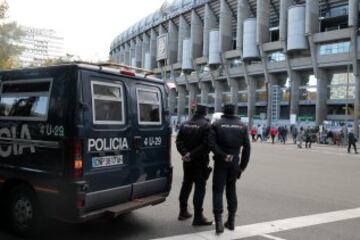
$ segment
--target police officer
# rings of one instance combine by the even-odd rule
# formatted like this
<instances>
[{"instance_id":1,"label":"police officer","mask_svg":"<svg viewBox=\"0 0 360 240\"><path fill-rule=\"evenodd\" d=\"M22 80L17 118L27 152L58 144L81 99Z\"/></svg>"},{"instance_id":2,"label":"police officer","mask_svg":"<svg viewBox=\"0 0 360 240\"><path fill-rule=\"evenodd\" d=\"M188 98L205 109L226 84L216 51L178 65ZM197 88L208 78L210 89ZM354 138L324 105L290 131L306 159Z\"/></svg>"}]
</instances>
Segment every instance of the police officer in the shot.
<instances>
[{"instance_id":1,"label":"police officer","mask_svg":"<svg viewBox=\"0 0 360 240\"><path fill-rule=\"evenodd\" d=\"M203 216L203 204L206 188L205 190L207 180L211 171L209 167L209 158L208 135L210 127L209 119L205 118L207 111L207 107L198 104L194 115L190 120L183 123L180 127L178 135L177 134L176 145L177 149L182 156L183 164L184 176L179 198L180 204L180 211L178 219L180 220L184 220L192 217L188 210L187 205L188 199L192 189L193 183L195 184L195 190L193 199L194 213L193 225L196 226L210 225L213 223Z\"/></svg>"},{"instance_id":2,"label":"police officer","mask_svg":"<svg viewBox=\"0 0 360 240\"><path fill-rule=\"evenodd\" d=\"M210 130L209 137L209 146L214 155L215 164L214 162L213 187L213 210L215 217L216 229L216 233L222 233L225 229L222 221L223 205L223 192L226 187L226 195L228 206L228 219L225 225L225 227L231 230L234 230L235 224L235 216L237 209L236 180L239 178L246 168L249 161L250 153L250 144L247 127L241 122L239 118L234 115L235 111L235 105L231 104L224 105L224 114L221 119L213 123ZM242 147L241 161L239 157L241 150Z\"/></svg>"}]
</instances>

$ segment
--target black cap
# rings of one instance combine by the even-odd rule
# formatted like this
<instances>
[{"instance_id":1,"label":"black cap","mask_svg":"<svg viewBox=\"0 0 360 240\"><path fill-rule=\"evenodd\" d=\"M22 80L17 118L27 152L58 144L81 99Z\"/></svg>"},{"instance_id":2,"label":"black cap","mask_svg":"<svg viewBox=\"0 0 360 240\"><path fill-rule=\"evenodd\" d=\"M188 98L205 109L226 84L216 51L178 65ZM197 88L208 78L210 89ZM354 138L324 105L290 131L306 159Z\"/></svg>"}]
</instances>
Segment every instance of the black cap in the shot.
<instances>
[{"instance_id":1,"label":"black cap","mask_svg":"<svg viewBox=\"0 0 360 240\"><path fill-rule=\"evenodd\" d=\"M225 104L224 107L224 111L223 111L225 115L234 115L235 113L235 105L233 104Z\"/></svg>"},{"instance_id":2,"label":"black cap","mask_svg":"<svg viewBox=\"0 0 360 240\"><path fill-rule=\"evenodd\" d=\"M198 115L206 115L207 113L207 107L204 105L198 104L196 107L195 114Z\"/></svg>"}]
</instances>

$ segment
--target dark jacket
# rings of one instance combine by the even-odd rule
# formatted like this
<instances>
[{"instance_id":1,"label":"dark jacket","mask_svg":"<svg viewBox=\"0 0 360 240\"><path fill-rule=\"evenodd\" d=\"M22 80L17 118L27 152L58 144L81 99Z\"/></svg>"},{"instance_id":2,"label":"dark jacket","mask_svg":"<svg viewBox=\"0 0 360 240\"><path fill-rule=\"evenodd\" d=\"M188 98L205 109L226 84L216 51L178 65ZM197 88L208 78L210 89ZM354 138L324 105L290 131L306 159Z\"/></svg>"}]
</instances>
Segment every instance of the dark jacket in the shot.
<instances>
[{"instance_id":1,"label":"dark jacket","mask_svg":"<svg viewBox=\"0 0 360 240\"><path fill-rule=\"evenodd\" d=\"M234 116L229 116L223 115L221 119L215 122L211 127L209 137L209 143L210 149L214 154L214 159L217 163L222 164L227 164L224 160L227 154L233 155L234 159L232 163L236 167L240 167L241 170L244 171L249 161L251 145L250 144L247 127L242 123L238 117ZM241 162L239 157L241 149L242 147Z\"/></svg>"},{"instance_id":2,"label":"dark jacket","mask_svg":"<svg viewBox=\"0 0 360 240\"><path fill-rule=\"evenodd\" d=\"M352 144L355 143L356 143L357 140L354 134L355 133L350 132L349 134L348 132L348 142Z\"/></svg>"},{"instance_id":3,"label":"dark jacket","mask_svg":"<svg viewBox=\"0 0 360 240\"><path fill-rule=\"evenodd\" d=\"M176 146L178 151L182 156L189 152L190 154L191 161L184 164L193 165L208 165L209 161L209 155L208 136L210 127L210 123L208 119L202 116L195 115L192 119L183 123L180 127L177 137L176 142Z\"/></svg>"}]
</instances>

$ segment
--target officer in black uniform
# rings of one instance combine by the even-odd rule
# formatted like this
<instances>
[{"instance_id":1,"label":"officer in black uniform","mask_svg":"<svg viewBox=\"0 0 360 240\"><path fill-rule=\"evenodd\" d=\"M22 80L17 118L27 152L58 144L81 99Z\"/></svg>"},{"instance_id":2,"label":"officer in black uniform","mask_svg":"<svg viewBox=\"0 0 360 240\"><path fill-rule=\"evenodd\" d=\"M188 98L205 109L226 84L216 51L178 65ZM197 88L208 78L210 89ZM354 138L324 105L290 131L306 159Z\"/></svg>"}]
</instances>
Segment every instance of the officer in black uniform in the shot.
<instances>
[{"instance_id":1,"label":"officer in black uniform","mask_svg":"<svg viewBox=\"0 0 360 240\"><path fill-rule=\"evenodd\" d=\"M228 206L228 219L224 226L234 231L235 223L235 216L237 209L236 180L239 179L242 173L246 168L249 161L250 153L250 144L247 127L241 122L239 118L234 115L235 111L235 106L231 104L224 105L224 115L211 126L209 137L209 146L214 155L215 164L214 162L213 187L213 210L215 217L216 229L216 233L221 233L224 231L224 227L222 220L223 206L223 194L225 186L226 188L226 195ZM239 155L242 147L241 162L239 156Z\"/></svg>"},{"instance_id":2,"label":"officer in black uniform","mask_svg":"<svg viewBox=\"0 0 360 240\"><path fill-rule=\"evenodd\" d=\"M193 201L194 209L194 214L193 225L196 226L211 225L213 222L206 219L203 214L203 204L206 188L206 182L212 169L209 166L209 156L208 137L210 126L209 120L205 117L207 113L207 108L202 105L198 105L194 115L190 120L183 123L180 127L178 135L177 134L176 145L177 149L182 156L184 175L182 186L179 198L180 204L180 213L178 219L180 220L184 220L192 217L187 208L188 199L191 192L193 183L195 184L195 189Z\"/></svg>"}]
</instances>

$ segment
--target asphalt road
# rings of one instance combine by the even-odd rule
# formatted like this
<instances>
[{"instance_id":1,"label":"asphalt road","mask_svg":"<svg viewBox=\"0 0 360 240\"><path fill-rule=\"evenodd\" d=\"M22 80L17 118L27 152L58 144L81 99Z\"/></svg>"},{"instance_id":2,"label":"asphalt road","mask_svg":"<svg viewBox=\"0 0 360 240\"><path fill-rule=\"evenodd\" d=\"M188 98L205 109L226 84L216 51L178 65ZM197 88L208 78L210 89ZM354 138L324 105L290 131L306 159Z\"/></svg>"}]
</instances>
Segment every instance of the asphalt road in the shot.
<instances>
[{"instance_id":1,"label":"asphalt road","mask_svg":"<svg viewBox=\"0 0 360 240\"><path fill-rule=\"evenodd\" d=\"M178 195L182 179L182 168L181 161L174 147L172 152L174 169L173 187L169 198L163 204L138 210L114 220L101 219L82 224L74 225L51 221L40 239L63 240L78 240L99 239L103 240L136 239L149 239L169 237L173 239L176 235L191 234L178 239L195 239L196 233L204 232L209 239L244 239L254 240L258 239L293 240L297 239L318 240L328 239L341 240L360 240L360 219L358 215L347 218L350 213L340 215L345 218L340 220L326 216L323 224L312 224L320 219L311 215L360 208L360 155L347 154L345 149L336 147L314 146L312 150L304 149L297 149L294 145L270 144L254 143L252 147L251 161L237 186L239 202L239 209L236 220L236 225L241 227L232 235L225 235L220 238L213 233L214 226L204 227L191 227L191 220L181 222L177 221L178 207ZM253 234L249 237L243 238L241 234L243 230L241 226L297 217L306 216L297 222L291 219L284 222L286 226L271 233L257 236ZM207 216L212 218L211 209L211 181L209 179L204 209ZM20 240L0 226L0 240ZM254 225L256 229L261 229L259 225Z\"/></svg>"}]
</instances>

